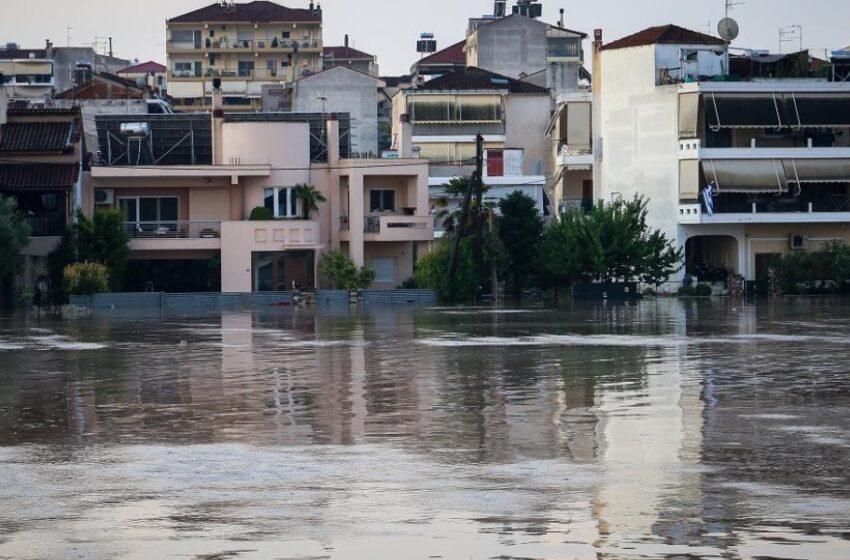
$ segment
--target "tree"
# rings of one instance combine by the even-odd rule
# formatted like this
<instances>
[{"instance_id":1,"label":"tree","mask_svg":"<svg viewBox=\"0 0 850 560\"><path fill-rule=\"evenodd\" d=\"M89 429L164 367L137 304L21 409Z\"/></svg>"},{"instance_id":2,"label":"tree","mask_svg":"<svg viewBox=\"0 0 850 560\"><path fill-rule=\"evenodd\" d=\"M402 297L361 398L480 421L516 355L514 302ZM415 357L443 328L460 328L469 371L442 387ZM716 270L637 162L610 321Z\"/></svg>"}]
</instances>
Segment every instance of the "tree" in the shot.
<instances>
[{"instance_id":1,"label":"tree","mask_svg":"<svg viewBox=\"0 0 850 560\"><path fill-rule=\"evenodd\" d=\"M325 252L320 259L319 266L319 271L330 283L333 289L348 290L364 289L369 287L375 279L375 271L367 267L359 267L340 250Z\"/></svg>"},{"instance_id":2,"label":"tree","mask_svg":"<svg viewBox=\"0 0 850 560\"><path fill-rule=\"evenodd\" d=\"M414 277L417 286L422 288L435 290L445 299L450 301L467 300L472 298L475 288L472 240L468 238L462 239L459 246L456 275L453 283L449 283L448 271L452 253L454 249L454 240L450 238L444 238L437 245L434 250L420 258L416 265Z\"/></svg>"},{"instance_id":3,"label":"tree","mask_svg":"<svg viewBox=\"0 0 850 560\"><path fill-rule=\"evenodd\" d=\"M0 195L0 279L15 272L20 265L21 261L20 251L27 245L30 232L29 226L17 209L17 201L13 198Z\"/></svg>"},{"instance_id":4,"label":"tree","mask_svg":"<svg viewBox=\"0 0 850 560\"><path fill-rule=\"evenodd\" d=\"M128 245L129 240L124 228L124 215L122 211L116 209L96 210L91 221L78 211L76 228L77 246L77 261L100 263L107 266L110 276L110 290L119 291L123 282L129 250Z\"/></svg>"},{"instance_id":5,"label":"tree","mask_svg":"<svg viewBox=\"0 0 850 560\"><path fill-rule=\"evenodd\" d=\"M325 197L314 186L305 184L300 184L295 186L295 196L301 200L305 219L310 220L313 214L318 214L319 210L319 203L323 203L327 201Z\"/></svg>"},{"instance_id":6,"label":"tree","mask_svg":"<svg viewBox=\"0 0 850 560\"><path fill-rule=\"evenodd\" d=\"M666 280L681 268L683 255L661 231L651 229L647 223L647 202L642 197L636 197L632 200L597 204L588 214L578 209L563 215L560 220L545 230L540 250L540 265L550 284L559 285L581 281L622 282L637 281L657 285Z\"/></svg>"},{"instance_id":7,"label":"tree","mask_svg":"<svg viewBox=\"0 0 850 560\"><path fill-rule=\"evenodd\" d=\"M469 177L457 177L452 179L443 186L444 195L437 199L435 206L437 210L435 216L437 220L442 222L446 234L453 237L457 232L462 210L463 202L467 193L471 187L471 181ZM469 217L465 226L465 231L468 233L472 231L474 226L473 217L476 204L475 198L471 196L469 206L470 211L468 214ZM457 202L457 208L450 208L452 200ZM486 193L488 189L485 185L482 192Z\"/></svg>"},{"instance_id":8,"label":"tree","mask_svg":"<svg viewBox=\"0 0 850 560\"><path fill-rule=\"evenodd\" d=\"M67 266L64 270L64 280L66 289L68 293L76 295L87 295L106 292L109 288L109 273L108 268L104 265L99 263L83 262L78 262Z\"/></svg>"},{"instance_id":9,"label":"tree","mask_svg":"<svg viewBox=\"0 0 850 560\"><path fill-rule=\"evenodd\" d=\"M511 286L515 294L519 295L523 289L527 287L527 283L534 270L537 260L538 247L542 231L542 225L534 199L519 191L516 191L499 201L499 207L501 214L498 224L498 235L505 249L510 264L508 271Z\"/></svg>"}]
</instances>

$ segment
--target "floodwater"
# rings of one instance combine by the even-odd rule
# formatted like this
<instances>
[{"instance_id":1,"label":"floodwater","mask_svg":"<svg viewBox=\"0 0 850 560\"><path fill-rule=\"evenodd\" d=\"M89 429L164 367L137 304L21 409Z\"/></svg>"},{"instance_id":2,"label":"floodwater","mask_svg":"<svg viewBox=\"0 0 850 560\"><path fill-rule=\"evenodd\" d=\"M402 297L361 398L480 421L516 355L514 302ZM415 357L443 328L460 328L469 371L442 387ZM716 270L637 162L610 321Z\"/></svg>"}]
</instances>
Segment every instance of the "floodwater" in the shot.
<instances>
[{"instance_id":1,"label":"floodwater","mask_svg":"<svg viewBox=\"0 0 850 560\"><path fill-rule=\"evenodd\" d=\"M772 303L664 300L546 310L368 308L362 311L282 309L263 314L234 312L202 317L100 317L63 321L0 319L0 558L29 559L384 559L787 559L848 560L850 546L850 300L798 299Z\"/></svg>"}]
</instances>

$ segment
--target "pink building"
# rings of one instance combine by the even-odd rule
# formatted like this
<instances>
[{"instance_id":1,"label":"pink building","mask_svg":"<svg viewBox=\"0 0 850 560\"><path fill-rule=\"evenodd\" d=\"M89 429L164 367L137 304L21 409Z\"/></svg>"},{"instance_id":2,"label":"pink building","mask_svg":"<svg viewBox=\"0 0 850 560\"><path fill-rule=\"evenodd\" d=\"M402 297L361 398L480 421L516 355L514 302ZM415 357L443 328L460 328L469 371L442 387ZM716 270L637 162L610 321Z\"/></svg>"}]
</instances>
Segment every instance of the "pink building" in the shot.
<instances>
[{"instance_id":1,"label":"pink building","mask_svg":"<svg viewBox=\"0 0 850 560\"><path fill-rule=\"evenodd\" d=\"M428 211L428 161L415 159L346 159L347 117L343 115L289 114L227 114L219 111L203 114L109 116L97 119L100 144L99 164L93 165L85 190L85 210L90 213L103 206L123 209L132 252L126 290L251 292L289 290L295 283L304 288L320 286L317 269L318 258L324 250L341 249L359 265L371 266L376 272L375 288L394 288L412 275L416 256L424 253L433 239L433 220ZM301 184L313 185L326 199L309 219L293 188ZM272 212L273 221L250 221L251 212L260 206Z\"/></svg>"}]
</instances>

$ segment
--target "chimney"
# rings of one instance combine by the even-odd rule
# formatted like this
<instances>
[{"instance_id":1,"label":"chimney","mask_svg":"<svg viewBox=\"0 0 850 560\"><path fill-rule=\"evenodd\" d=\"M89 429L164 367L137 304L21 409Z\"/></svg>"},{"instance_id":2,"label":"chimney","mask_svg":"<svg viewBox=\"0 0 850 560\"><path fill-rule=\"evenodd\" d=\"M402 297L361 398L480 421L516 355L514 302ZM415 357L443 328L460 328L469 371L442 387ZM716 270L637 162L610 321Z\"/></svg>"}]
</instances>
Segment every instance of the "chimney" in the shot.
<instances>
[{"instance_id":1,"label":"chimney","mask_svg":"<svg viewBox=\"0 0 850 560\"><path fill-rule=\"evenodd\" d=\"M564 18L565 10L564 8L560 8L559 12L560 12L559 28L564 28Z\"/></svg>"},{"instance_id":2,"label":"chimney","mask_svg":"<svg viewBox=\"0 0 850 560\"><path fill-rule=\"evenodd\" d=\"M221 88L221 78L213 78L212 103L212 121L213 143L213 156L212 161L213 165L224 165L223 142L223 127L224 121L223 98Z\"/></svg>"},{"instance_id":3,"label":"chimney","mask_svg":"<svg viewBox=\"0 0 850 560\"><path fill-rule=\"evenodd\" d=\"M339 145L340 137L338 116L336 113L332 113L327 116L326 123L326 136L328 159L328 164L330 167L334 167L338 165L340 157L340 152Z\"/></svg>"},{"instance_id":4,"label":"chimney","mask_svg":"<svg viewBox=\"0 0 850 560\"><path fill-rule=\"evenodd\" d=\"M349 35L347 34L345 34L344 39L344 47L347 48L349 47Z\"/></svg>"},{"instance_id":5,"label":"chimney","mask_svg":"<svg viewBox=\"0 0 850 560\"><path fill-rule=\"evenodd\" d=\"M400 158L413 158L412 126L410 120L410 114L405 113L400 116L400 137L398 140L398 149Z\"/></svg>"}]
</instances>

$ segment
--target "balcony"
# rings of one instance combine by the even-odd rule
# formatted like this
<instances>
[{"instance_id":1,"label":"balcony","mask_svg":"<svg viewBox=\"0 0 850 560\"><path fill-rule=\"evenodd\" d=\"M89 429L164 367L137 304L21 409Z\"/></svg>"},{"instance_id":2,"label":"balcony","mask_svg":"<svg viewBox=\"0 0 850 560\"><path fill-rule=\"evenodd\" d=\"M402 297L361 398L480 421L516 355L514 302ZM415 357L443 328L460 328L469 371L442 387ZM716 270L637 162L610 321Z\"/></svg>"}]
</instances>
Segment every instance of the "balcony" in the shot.
<instances>
[{"instance_id":1,"label":"balcony","mask_svg":"<svg viewBox=\"0 0 850 560\"><path fill-rule=\"evenodd\" d=\"M36 215L34 216L26 215L25 220L30 229L30 237L56 237L64 235L66 228L66 221L64 216L60 215Z\"/></svg>"},{"instance_id":2,"label":"balcony","mask_svg":"<svg viewBox=\"0 0 850 560\"><path fill-rule=\"evenodd\" d=\"M138 251L151 250L221 249L221 221L184 221L148 221L124 222L124 230L130 240L129 249Z\"/></svg>"},{"instance_id":3,"label":"balcony","mask_svg":"<svg viewBox=\"0 0 850 560\"><path fill-rule=\"evenodd\" d=\"M364 225L365 241L429 241L434 239L434 218L430 216L410 216L384 215L382 216L368 216L364 218Z\"/></svg>"},{"instance_id":4,"label":"balcony","mask_svg":"<svg viewBox=\"0 0 850 560\"><path fill-rule=\"evenodd\" d=\"M588 146L574 146L566 144L561 144L559 150L559 164L569 170L588 170L592 168L594 162L592 149Z\"/></svg>"},{"instance_id":5,"label":"balcony","mask_svg":"<svg viewBox=\"0 0 850 560\"><path fill-rule=\"evenodd\" d=\"M196 81L200 78L204 78L210 80L213 78L219 78L223 81L281 81L290 80L289 76L292 74L291 67L281 67L280 69L258 68L216 68L208 67L201 72L197 72L193 70L185 71L173 71L169 72L169 80L185 80Z\"/></svg>"},{"instance_id":6,"label":"balcony","mask_svg":"<svg viewBox=\"0 0 850 560\"><path fill-rule=\"evenodd\" d=\"M261 39L243 39L225 37L217 39L206 38L200 45L195 42L179 42L169 41L168 51L175 53L181 52L188 53L268 53L272 52L291 53L301 51L319 51L323 48L321 39L311 38L294 39L296 38L282 39L274 37Z\"/></svg>"},{"instance_id":7,"label":"balcony","mask_svg":"<svg viewBox=\"0 0 850 560\"><path fill-rule=\"evenodd\" d=\"M780 195L729 193L713 197L714 211L713 216L709 218L699 203L683 201L679 206L678 221L682 224L775 223L795 222L804 223L820 223L843 222L850 220L850 194L840 188L810 188L802 189L799 195L788 194Z\"/></svg>"},{"instance_id":8,"label":"balcony","mask_svg":"<svg viewBox=\"0 0 850 560\"><path fill-rule=\"evenodd\" d=\"M590 213L593 209L594 205L594 201L591 199L564 199L559 202L558 210L560 215L572 212Z\"/></svg>"}]
</instances>

